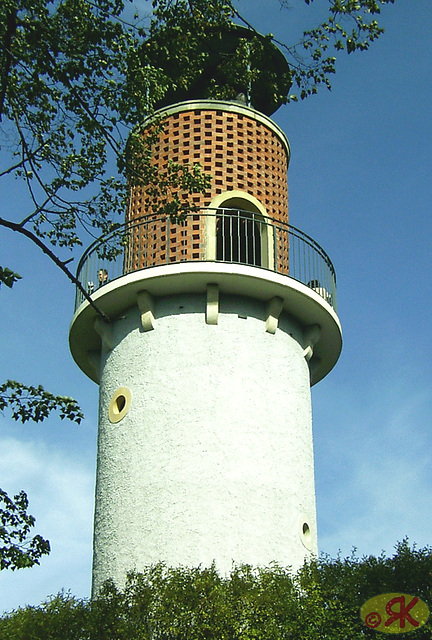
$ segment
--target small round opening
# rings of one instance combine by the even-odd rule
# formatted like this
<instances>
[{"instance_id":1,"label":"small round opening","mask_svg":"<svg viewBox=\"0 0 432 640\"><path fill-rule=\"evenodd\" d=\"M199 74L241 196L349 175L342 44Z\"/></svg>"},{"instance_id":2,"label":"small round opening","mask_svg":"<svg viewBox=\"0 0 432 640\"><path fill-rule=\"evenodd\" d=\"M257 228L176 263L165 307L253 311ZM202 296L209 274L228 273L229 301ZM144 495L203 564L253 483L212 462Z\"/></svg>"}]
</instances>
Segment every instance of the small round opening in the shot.
<instances>
[{"instance_id":1,"label":"small round opening","mask_svg":"<svg viewBox=\"0 0 432 640\"><path fill-rule=\"evenodd\" d=\"M314 537L309 521L307 514L303 514L299 519L298 524L298 533L302 543L304 547L310 551L314 549L315 542Z\"/></svg>"},{"instance_id":2,"label":"small round opening","mask_svg":"<svg viewBox=\"0 0 432 640\"><path fill-rule=\"evenodd\" d=\"M113 408L114 412L118 415L122 412L126 404L126 399L124 395L119 395L115 400Z\"/></svg>"},{"instance_id":3,"label":"small round opening","mask_svg":"<svg viewBox=\"0 0 432 640\"><path fill-rule=\"evenodd\" d=\"M125 387L121 387L115 391L111 399L108 410L108 414L110 422L115 423L119 422L128 412L130 407L131 401L131 393L129 389Z\"/></svg>"}]
</instances>

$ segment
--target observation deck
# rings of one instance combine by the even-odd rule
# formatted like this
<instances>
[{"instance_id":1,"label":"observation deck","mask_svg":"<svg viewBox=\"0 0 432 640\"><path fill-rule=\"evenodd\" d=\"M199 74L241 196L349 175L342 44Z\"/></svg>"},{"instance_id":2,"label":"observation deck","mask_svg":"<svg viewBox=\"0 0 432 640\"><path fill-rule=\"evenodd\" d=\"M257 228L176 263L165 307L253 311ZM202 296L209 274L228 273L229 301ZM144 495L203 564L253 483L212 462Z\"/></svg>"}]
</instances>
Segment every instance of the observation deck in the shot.
<instances>
[{"instance_id":1,"label":"observation deck","mask_svg":"<svg viewBox=\"0 0 432 640\"><path fill-rule=\"evenodd\" d=\"M145 216L122 225L113 232L95 241L85 252L78 265L77 278L99 308L113 321L127 309L137 304L137 296L143 291L154 297L187 293L205 293L209 284L217 285L221 294L245 296L261 300L269 313L269 301L277 299L281 301L281 309L301 323L304 328L319 327L318 335L309 364L312 384L318 382L333 368L340 354L342 343L340 323L336 314L336 277L333 265L328 255L311 237L292 226L251 211L221 208L189 211L182 220L173 222L169 217ZM92 379L98 383L97 357L101 350L101 336L96 327L98 314L77 288L74 317L71 324L70 337L71 352L78 365Z\"/></svg>"}]
</instances>

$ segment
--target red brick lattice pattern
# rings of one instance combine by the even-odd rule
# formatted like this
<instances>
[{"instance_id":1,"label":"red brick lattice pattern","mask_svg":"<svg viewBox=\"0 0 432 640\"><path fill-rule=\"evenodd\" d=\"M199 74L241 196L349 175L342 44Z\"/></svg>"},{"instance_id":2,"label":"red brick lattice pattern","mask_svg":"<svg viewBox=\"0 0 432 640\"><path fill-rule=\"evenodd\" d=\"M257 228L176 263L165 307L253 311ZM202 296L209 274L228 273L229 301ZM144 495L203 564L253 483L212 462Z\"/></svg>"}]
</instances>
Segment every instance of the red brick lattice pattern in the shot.
<instances>
[{"instance_id":1,"label":"red brick lattice pattern","mask_svg":"<svg viewBox=\"0 0 432 640\"><path fill-rule=\"evenodd\" d=\"M169 161L193 165L198 162L205 172L212 176L211 190L205 194L193 194L192 202L199 207L208 207L215 196L230 190L239 190L254 196L263 206L270 218L288 223L287 151L284 143L277 133L252 115L215 109L188 109L168 115L164 121L163 130L154 148L152 160L161 172L165 171ZM198 218L181 229L167 221L158 221L148 227L145 239L133 236L134 268L170 262L205 259L204 242L205 237L204 218ZM129 220L140 218L149 210L150 198L145 189L135 188L132 195L128 215Z\"/></svg>"}]
</instances>

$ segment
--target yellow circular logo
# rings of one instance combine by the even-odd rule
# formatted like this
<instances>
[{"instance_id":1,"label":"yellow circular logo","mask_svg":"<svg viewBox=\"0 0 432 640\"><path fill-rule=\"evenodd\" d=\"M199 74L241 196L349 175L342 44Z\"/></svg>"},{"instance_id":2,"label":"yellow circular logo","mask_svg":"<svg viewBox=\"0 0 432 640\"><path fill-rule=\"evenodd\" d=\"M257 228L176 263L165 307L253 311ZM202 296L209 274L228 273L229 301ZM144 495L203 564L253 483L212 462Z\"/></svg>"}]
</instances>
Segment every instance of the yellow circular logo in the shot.
<instances>
[{"instance_id":1,"label":"yellow circular logo","mask_svg":"<svg viewBox=\"0 0 432 640\"><path fill-rule=\"evenodd\" d=\"M429 610L426 604L419 597L410 595L397 593L389 593L376 596L368 600L361 608L360 615L365 625L371 629L385 633L401 633L413 631L425 624L429 616Z\"/></svg>"}]
</instances>

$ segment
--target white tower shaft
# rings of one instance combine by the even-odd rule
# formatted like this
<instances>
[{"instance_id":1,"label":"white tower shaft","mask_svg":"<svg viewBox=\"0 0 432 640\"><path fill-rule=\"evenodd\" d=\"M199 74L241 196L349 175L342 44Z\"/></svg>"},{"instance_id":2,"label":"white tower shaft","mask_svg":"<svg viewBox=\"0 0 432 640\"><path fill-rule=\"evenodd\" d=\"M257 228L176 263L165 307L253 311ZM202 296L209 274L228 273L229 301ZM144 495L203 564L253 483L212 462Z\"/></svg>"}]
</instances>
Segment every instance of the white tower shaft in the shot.
<instances>
[{"instance_id":1,"label":"white tower shaft","mask_svg":"<svg viewBox=\"0 0 432 640\"><path fill-rule=\"evenodd\" d=\"M309 372L303 349L304 335L300 324L283 313L276 334L266 331L266 304L258 299L221 294L217 324L206 324L206 297L205 292L158 297L154 302L154 330L143 331L138 307L129 310L112 328L112 348L103 359L101 382L95 530L94 585L97 590L107 575L122 583L126 572L161 560L170 565L210 565L214 559L221 572L228 572L235 563L266 564L275 561L298 568L308 553L317 551ZM123 419L111 422L109 406L118 389L123 396L125 387L131 392Z\"/></svg>"},{"instance_id":2,"label":"white tower shaft","mask_svg":"<svg viewBox=\"0 0 432 640\"><path fill-rule=\"evenodd\" d=\"M70 331L71 351L80 368L100 386L99 430L94 539L94 592L109 578L122 585L127 572L161 561L169 565L209 565L214 561L221 572L229 572L233 562L266 565L273 561L297 569L317 548L310 386L323 378L334 367L341 350L341 327L335 311L336 287L334 267L324 250L309 236L288 224L287 173L289 145L285 135L267 116L235 103L206 100L175 104L159 112L164 123L151 160L162 176L173 162L198 162L215 177L211 191L193 195L193 205L181 221L153 212L152 190L145 185L133 187L125 226L95 243L83 256L77 273L83 286L91 288L93 303L111 322L100 321L94 307L78 296ZM145 137L154 125L151 119L139 129Z\"/></svg>"}]
</instances>

